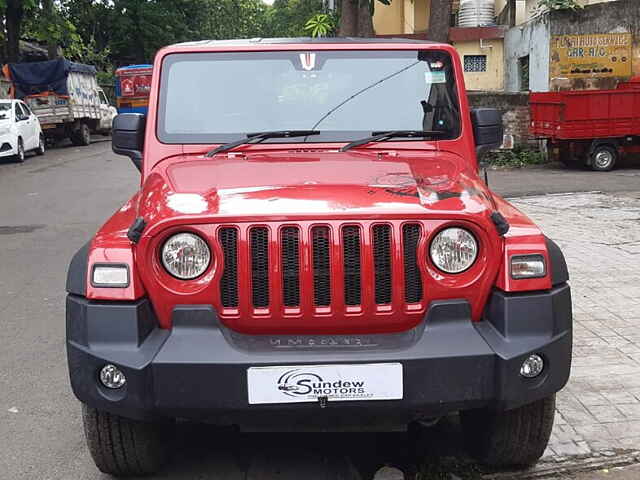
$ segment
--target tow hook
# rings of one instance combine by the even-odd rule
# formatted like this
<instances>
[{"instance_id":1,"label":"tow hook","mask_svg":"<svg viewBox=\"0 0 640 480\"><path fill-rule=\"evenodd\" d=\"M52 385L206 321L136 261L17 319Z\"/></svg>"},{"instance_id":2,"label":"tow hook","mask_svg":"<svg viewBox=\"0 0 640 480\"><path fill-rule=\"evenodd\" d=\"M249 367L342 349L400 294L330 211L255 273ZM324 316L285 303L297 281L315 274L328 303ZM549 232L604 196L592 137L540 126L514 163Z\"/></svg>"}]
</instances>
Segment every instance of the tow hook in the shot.
<instances>
[{"instance_id":1,"label":"tow hook","mask_svg":"<svg viewBox=\"0 0 640 480\"><path fill-rule=\"evenodd\" d=\"M146 222L143 217L137 217L132 224L127 233L127 236L132 243L137 244L141 237L143 231L146 226Z\"/></svg>"},{"instance_id":2,"label":"tow hook","mask_svg":"<svg viewBox=\"0 0 640 480\"><path fill-rule=\"evenodd\" d=\"M500 236L504 236L509 230L510 226L508 222L504 216L498 211L494 211L491 215L491 219L495 226L497 231Z\"/></svg>"}]
</instances>

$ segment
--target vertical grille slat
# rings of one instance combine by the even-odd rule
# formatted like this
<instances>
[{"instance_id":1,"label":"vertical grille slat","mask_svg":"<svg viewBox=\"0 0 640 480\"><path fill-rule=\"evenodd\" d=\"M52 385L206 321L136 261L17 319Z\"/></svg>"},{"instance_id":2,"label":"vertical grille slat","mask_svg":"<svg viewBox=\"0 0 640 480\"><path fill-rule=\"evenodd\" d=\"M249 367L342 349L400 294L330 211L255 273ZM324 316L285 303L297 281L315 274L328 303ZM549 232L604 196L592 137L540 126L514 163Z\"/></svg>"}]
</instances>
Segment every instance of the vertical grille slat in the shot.
<instances>
[{"instance_id":1,"label":"vertical grille slat","mask_svg":"<svg viewBox=\"0 0 640 480\"><path fill-rule=\"evenodd\" d=\"M220 254L219 300L221 317L240 323L267 318L281 318L283 322L293 325L306 321L319 322L322 317L358 322L361 314L384 325L404 315L418 315L425 305L427 283L423 280L419 250L427 227L422 221L394 222L383 220L369 220L360 222L349 220L343 223L321 224L305 221L299 225L282 222L276 222L219 226L215 234Z\"/></svg>"},{"instance_id":2,"label":"vertical grille slat","mask_svg":"<svg viewBox=\"0 0 640 480\"><path fill-rule=\"evenodd\" d=\"M300 264L299 259L300 255L299 248L300 243L299 234L299 229L296 227L286 227L281 230L281 265L283 288L283 304L288 307L300 306Z\"/></svg>"},{"instance_id":3,"label":"vertical grille slat","mask_svg":"<svg viewBox=\"0 0 640 480\"><path fill-rule=\"evenodd\" d=\"M377 225L373 227L373 254L374 266L375 288L375 304L387 304L391 302L392 294L391 259L391 227L388 225Z\"/></svg>"},{"instance_id":4,"label":"vertical grille slat","mask_svg":"<svg viewBox=\"0 0 640 480\"><path fill-rule=\"evenodd\" d=\"M416 303L422 301L423 289L421 275L418 265L417 250L421 234L421 227L417 224L405 224L402 229L403 239L403 252L404 274L405 279L404 286L404 294L406 303Z\"/></svg>"},{"instance_id":5,"label":"vertical grille slat","mask_svg":"<svg viewBox=\"0 0 640 480\"><path fill-rule=\"evenodd\" d=\"M223 253L223 272L220 283L220 290L221 300L223 307L229 308L238 307L238 232L236 228L221 228L218 233L219 240Z\"/></svg>"},{"instance_id":6,"label":"vertical grille slat","mask_svg":"<svg viewBox=\"0 0 640 480\"><path fill-rule=\"evenodd\" d=\"M269 286L269 238L268 229L264 227L255 227L250 230L251 271L251 281L253 306L257 308L265 308L269 306L270 297Z\"/></svg>"},{"instance_id":7,"label":"vertical grille slat","mask_svg":"<svg viewBox=\"0 0 640 480\"><path fill-rule=\"evenodd\" d=\"M344 296L346 305L351 306L361 305L361 246L360 229L356 226L347 226L342 229L344 276Z\"/></svg>"},{"instance_id":8,"label":"vertical grille slat","mask_svg":"<svg viewBox=\"0 0 640 480\"><path fill-rule=\"evenodd\" d=\"M331 304L330 258L330 233L328 227L314 227L312 230L312 245L313 267L314 297L314 305L323 307Z\"/></svg>"}]
</instances>

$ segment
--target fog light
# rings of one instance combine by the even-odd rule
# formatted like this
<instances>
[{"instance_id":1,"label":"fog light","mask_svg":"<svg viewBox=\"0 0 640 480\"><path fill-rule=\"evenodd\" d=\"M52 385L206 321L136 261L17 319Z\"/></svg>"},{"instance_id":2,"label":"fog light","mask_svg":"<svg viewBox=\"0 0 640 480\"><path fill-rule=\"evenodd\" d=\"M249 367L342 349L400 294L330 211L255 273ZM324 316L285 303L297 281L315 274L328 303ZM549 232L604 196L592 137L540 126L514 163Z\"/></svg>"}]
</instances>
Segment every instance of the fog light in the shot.
<instances>
[{"instance_id":1,"label":"fog light","mask_svg":"<svg viewBox=\"0 0 640 480\"><path fill-rule=\"evenodd\" d=\"M113 389L118 389L124 386L126 382L125 374L112 364L108 364L103 367L100 372L100 380L103 385L108 388Z\"/></svg>"},{"instance_id":2,"label":"fog light","mask_svg":"<svg viewBox=\"0 0 640 480\"><path fill-rule=\"evenodd\" d=\"M528 357L523 363L520 370L521 375L526 378L534 378L538 376L543 371L544 367L544 361L539 355L533 354Z\"/></svg>"}]
</instances>

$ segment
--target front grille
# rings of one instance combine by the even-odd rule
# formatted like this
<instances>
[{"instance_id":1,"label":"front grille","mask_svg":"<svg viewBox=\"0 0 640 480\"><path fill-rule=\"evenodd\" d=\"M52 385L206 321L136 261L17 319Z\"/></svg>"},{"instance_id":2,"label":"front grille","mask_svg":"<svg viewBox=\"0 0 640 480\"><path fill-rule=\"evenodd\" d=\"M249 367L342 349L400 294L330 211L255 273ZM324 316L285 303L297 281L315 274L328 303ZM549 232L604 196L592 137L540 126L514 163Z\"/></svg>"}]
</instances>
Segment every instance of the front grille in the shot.
<instances>
[{"instance_id":1,"label":"front grille","mask_svg":"<svg viewBox=\"0 0 640 480\"><path fill-rule=\"evenodd\" d=\"M391 268L391 227L388 225L377 225L373 227L373 253L375 281L375 300L376 304L387 304L391 302L392 295Z\"/></svg>"},{"instance_id":2,"label":"front grille","mask_svg":"<svg viewBox=\"0 0 640 480\"><path fill-rule=\"evenodd\" d=\"M353 306L361 304L361 251L360 249L361 243L359 226L348 226L343 228L342 234L343 246L344 280L344 296L346 305Z\"/></svg>"},{"instance_id":3,"label":"front grille","mask_svg":"<svg viewBox=\"0 0 640 480\"><path fill-rule=\"evenodd\" d=\"M329 306L331 302L330 275L331 274L330 267L331 260L330 251L330 233L328 227L316 227L312 229L313 278L314 290L314 304L317 306Z\"/></svg>"},{"instance_id":4,"label":"front grille","mask_svg":"<svg viewBox=\"0 0 640 480\"><path fill-rule=\"evenodd\" d=\"M300 305L300 276L299 253L299 229L296 227L284 227L281 232L281 264L283 288L283 305L291 307Z\"/></svg>"},{"instance_id":5,"label":"front grille","mask_svg":"<svg viewBox=\"0 0 640 480\"><path fill-rule=\"evenodd\" d=\"M424 294L418 255L418 247L423 236L422 223L383 223L366 221L359 224L331 225L314 225L310 222L296 226L276 224L224 226L219 229L217 238L222 254L222 271L219 283L222 315L238 315L237 311L224 311L225 308L251 312L253 308L256 315L272 314L282 319L302 313L323 315L368 313L363 318L373 319L376 315L405 309L405 305L422 303ZM414 305L409 311L417 311Z\"/></svg>"},{"instance_id":6,"label":"front grille","mask_svg":"<svg viewBox=\"0 0 640 480\"><path fill-rule=\"evenodd\" d=\"M221 293L221 301L223 306L229 308L238 306L238 247L237 243L238 237L238 232L236 228L232 227L219 229L218 237L223 253L223 272L220 283Z\"/></svg>"},{"instance_id":7,"label":"front grille","mask_svg":"<svg viewBox=\"0 0 640 480\"><path fill-rule=\"evenodd\" d=\"M269 286L269 261L268 240L269 238L268 229L264 227L255 227L250 230L251 272L251 285L253 306L259 308L263 308L268 306L270 297Z\"/></svg>"},{"instance_id":8,"label":"front grille","mask_svg":"<svg viewBox=\"0 0 640 480\"><path fill-rule=\"evenodd\" d=\"M422 282L417 257L417 249L421 234L421 227L417 224L405 224L403 227L403 257L405 281L404 295L406 303L416 303L422 300Z\"/></svg>"}]
</instances>

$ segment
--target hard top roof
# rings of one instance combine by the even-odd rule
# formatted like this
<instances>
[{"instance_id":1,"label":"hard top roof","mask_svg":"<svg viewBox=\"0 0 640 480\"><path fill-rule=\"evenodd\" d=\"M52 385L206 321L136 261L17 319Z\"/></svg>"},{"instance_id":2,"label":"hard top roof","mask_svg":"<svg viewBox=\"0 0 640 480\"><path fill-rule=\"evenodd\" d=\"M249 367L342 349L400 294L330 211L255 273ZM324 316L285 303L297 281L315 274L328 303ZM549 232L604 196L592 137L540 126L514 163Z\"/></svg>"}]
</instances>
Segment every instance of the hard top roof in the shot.
<instances>
[{"instance_id":1,"label":"hard top roof","mask_svg":"<svg viewBox=\"0 0 640 480\"><path fill-rule=\"evenodd\" d=\"M321 38L299 37L297 38L261 38L243 39L221 40L204 40L178 43L170 46L188 47L191 46L195 47L220 46L253 46L262 44L266 45L281 44L351 44L355 45L362 44L438 44L438 42L405 38L368 38L346 37L329 37Z\"/></svg>"}]
</instances>

